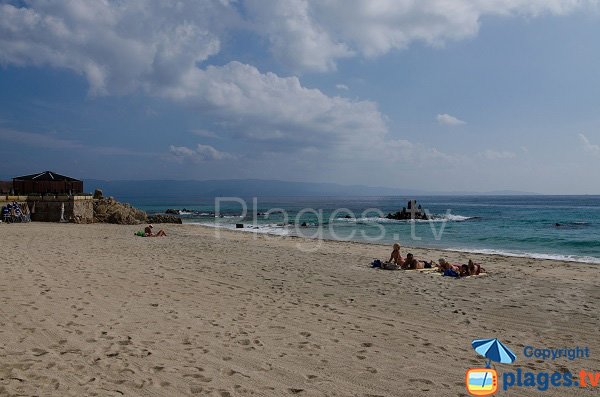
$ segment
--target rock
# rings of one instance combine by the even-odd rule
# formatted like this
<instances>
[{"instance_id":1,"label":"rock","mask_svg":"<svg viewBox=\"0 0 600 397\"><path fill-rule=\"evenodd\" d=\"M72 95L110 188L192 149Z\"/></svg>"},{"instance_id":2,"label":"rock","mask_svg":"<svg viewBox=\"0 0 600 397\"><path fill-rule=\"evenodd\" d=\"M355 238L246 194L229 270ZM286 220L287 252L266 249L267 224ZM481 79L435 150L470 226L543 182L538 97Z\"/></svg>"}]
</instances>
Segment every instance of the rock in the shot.
<instances>
[{"instance_id":1,"label":"rock","mask_svg":"<svg viewBox=\"0 0 600 397\"><path fill-rule=\"evenodd\" d=\"M167 209L165 212L166 214L179 215L180 211L176 209Z\"/></svg>"},{"instance_id":2,"label":"rock","mask_svg":"<svg viewBox=\"0 0 600 397\"><path fill-rule=\"evenodd\" d=\"M147 214L143 211L137 209L128 204L120 203L112 197L94 200L93 209L94 207L94 222L101 223L124 224L131 225L145 223L147 222Z\"/></svg>"},{"instance_id":3,"label":"rock","mask_svg":"<svg viewBox=\"0 0 600 397\"><path fill-rule=\"evenodd\" d=\"M102 190L98 189L95 189L93 196L94 199L97 200L103 199L103 194Z\"/></svg>"},{"instance_id":4,"label":"rock","mask_svg":"<svg viewBox=\"0 0 600 397\"><path fill-rule=\"evenodd\" d=\"M148 216L148 223L165 223L182 224L182 220L180 217L172 215L154 214L156 215L152 215Z\"/></svg>"},{"instance_id":5,"label":"rock","mask_svg":"<svg viewBox=\"0 0 600 397\"><path fill-rule=\"evenodd\" d=\"M236 224L236 229L243 228L244 228L244 225L242 224Z\"/></svg>"},{"instance_id":6,"label":"rock","mask_svg":"<svg viewBox=\"0 0 600 397\"><path fill-rule=\"evenodd\" d=\"M421 205L418 205L418 207L415 207L416 203L416 200L409 200L407 206L408 210L404 206L401 211L399 211L393 214L388 212L387 219L402 220L418 219L419 220L428 220L429 216L423 211Z\"/></svg>"}]
</instances>

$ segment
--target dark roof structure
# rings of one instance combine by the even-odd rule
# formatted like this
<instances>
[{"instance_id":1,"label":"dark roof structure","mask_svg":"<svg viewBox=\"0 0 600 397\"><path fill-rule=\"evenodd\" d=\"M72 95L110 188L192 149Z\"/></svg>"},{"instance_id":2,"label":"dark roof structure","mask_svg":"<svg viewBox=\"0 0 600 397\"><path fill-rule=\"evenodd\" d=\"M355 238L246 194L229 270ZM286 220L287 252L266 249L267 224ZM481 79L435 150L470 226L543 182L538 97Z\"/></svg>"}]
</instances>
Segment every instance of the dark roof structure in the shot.
<instances>
[{"instance_id":1,"label":"dark roof structure","mask_svg":"<svg viewBox=\"0 0 600 397\"><path fill-rule=\"evenodd\" d=\"M51 171L44 171L44 172L36 174L21 176L13 178L13 181L36 181L40 182L43 181L48 182L55 181L78 182L82 181L67 176L61 175Z\"/></svg>"},{"instance_id":2,"label":"dark roof structure","mask_svg":"<svg viewBox=\"0 0 600 397\"><path fill-rule=\"evenodd\" d=\"M83 193L83 181L79 180L50 171L46 171L40 173L15 177L12 182L14 194L20 195L37 194L66 194L70 195Z\"/></svg>"}]
</instances>

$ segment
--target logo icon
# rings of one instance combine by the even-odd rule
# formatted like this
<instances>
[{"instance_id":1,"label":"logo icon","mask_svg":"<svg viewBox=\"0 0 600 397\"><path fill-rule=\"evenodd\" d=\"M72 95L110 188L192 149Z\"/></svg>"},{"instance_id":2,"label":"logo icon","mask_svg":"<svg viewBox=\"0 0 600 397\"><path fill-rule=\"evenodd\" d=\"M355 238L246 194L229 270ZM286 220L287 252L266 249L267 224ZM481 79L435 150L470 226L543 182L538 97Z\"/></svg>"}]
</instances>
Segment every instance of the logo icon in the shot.
<instances>
[{"instance_id":1,"label":"logo icon","mask_svg":"<svg viewBox=\"0 0 600 397\"><path fill-rule=\"evenodd\" d=\"M469 393L474 396L488 396L496 393L498 386L498 380L497 373L494 369L486 368L470 368L466 374L466 386Z\"/></svg>"},{"instance_id":2,"label":"logo icon","mask_svg":"<svg viewBox=\"0 0 600 397\"><path fill-rule=\"evenodd\" d=\"M489 396L495 393L498 389L498 378L496 370L491 368L491 361L508 364L513 363L516 359L516 355L505 345L495 338L491 339L477 339L472 341L472 347L477 353L487 359L485 368L472 368L467 371L465 380L467 391L474 396Z\"/></svg>"}]
</instances>

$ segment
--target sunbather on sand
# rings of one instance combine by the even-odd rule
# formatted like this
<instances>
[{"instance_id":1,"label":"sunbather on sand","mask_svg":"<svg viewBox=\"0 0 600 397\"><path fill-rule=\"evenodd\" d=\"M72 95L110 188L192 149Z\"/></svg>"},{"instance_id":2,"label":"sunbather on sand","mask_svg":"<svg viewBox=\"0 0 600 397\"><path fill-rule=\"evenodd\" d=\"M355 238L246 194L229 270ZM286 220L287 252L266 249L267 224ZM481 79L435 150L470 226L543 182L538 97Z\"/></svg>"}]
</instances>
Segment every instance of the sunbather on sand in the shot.
<instances>
[{"instance_id":1,"label":"sunbather on sand","mask_svg":"<svg viewBox=\"0 0 600 397\"><path fill-rule=\"evenodd\" d=\"M424 269L425 267L425 263L417 260L413 255L412 253L408 253L406 259L403 264L402 269L407 270Z\"/></svg>"},{"instance_id":2,"label":"sunbather on sand","mask_svg":"<svg viewBox=\"0 0 600 397\"><path fill-rule=\"evenodd\" d=\"M479 264L474 263L472 260L469 260L467 267L468 271L468 275L472 276L473 275L478 275L481 273L486 273L486 270Z\"/></svg>"},{"instance_id":3,"label":"sunbather on sand","mask_svg":"<svg viewBox=\"0 0 600 397\"><path fill-rule=\"evenodd\" d=\"M166 233L161 228L155 235L152 231L153 226L154 225L150 224L144 229L144 233L145 237L159 237L166 236Z\"/></svg>"},{"instance_id":4,"label":"sunbather on sand","mask_svg":"<svg viewBox=\"0 0 600 397\"><path fill-rule=\"evenodd\" d=\"M461 271L462 265L458 264L453 264L446 261L445 258L440 258L438 261L439 265L437 266L440 271L443 272L447 270L452 270L458 273L462 272Z\"/></svg>"},{"instance_id":5,"label":"sunbather on sand","mask_svg":"<svg viewBox=\"0 0 600 397\"><path fill-rule=\"evenodd\" d=\"M404 261L400 253L400 245L396 242L393 246L393 250L389 259L388 262L394 263L400 266L404 265Z\"/></svg>"}]
</instances>

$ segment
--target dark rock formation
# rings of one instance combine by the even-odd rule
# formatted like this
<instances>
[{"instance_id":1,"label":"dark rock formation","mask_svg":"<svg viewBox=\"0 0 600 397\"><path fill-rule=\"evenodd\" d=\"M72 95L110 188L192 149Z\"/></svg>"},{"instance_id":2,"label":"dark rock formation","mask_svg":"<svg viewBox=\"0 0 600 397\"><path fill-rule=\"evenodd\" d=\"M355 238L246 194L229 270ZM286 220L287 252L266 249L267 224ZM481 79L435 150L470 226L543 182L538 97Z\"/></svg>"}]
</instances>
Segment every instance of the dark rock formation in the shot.
<instances>
[{"instance_id":1,"label":"dark rock formation","mask_svg":"<svg viewBox=\"0 0 600 397\"><path fill-rule=\"evenodd\" d=\"M143 211L137 209L126 203L121 203L117 201L112 197L94 200L93 208L94 216L94 222L102 223L125 224L131 225L134 224L147 223L147 214Z\"/></svg>"},{"instance_id":2,"label":"dark rock formation","mask_svg":"<svg viewBox=\"0 0 600 397\"><path fill-rule=\"evenodd\" d=\"M94 199L97 200L103 199L103 194L102 190L98 189L95 189L93 196Z\"/></svg>"},{"instance_id":3,"label":"dark rock formation","mask_svg":"<svg viewBox=\"0 0 600 397\"><path fill-rule=\"evenodd\" d=\"M172 215L154 214L156 215L152 215L148 216L148 223L165 223L182 224L182 220L179 216Z\"/></svg>"},{"instance_id":4,"label":"dark rock formation","mask_svg":"<svg viewBox=\"0 0 600 397\"><path fill-rule=\"evenodd\" d=\"M416 206L416 200L410 200L407 205L407 207L403 207L402 210L395 213L394 214L390 213L386 216L387 219L402 220L418 219L419 220L429 220L430 218L422 209L421 205Z\"/></svg>"}]
</instances>

